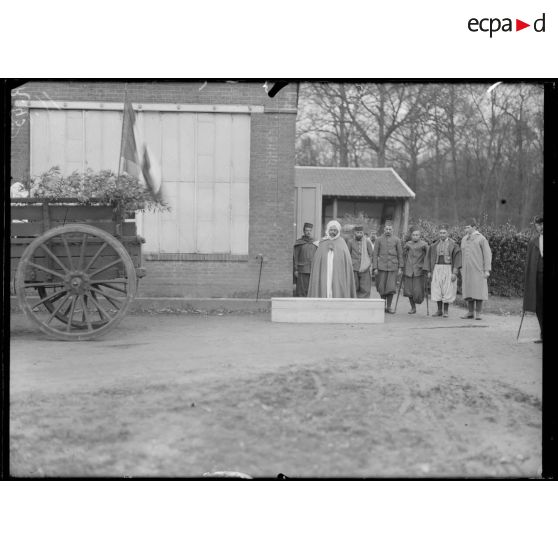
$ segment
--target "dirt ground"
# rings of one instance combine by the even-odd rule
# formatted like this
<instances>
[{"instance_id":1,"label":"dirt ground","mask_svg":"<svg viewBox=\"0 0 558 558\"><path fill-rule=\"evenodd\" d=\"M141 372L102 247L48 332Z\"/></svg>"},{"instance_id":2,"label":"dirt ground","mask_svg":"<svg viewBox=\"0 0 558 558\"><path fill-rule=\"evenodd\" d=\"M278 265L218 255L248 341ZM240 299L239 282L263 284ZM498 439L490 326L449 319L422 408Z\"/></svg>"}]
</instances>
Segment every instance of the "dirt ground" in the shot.
<instances>
[{"instance_id":1,"label":"dirt ground","mask_svg":"<svg viewBox=\"0 0 558 558\"><path fill-rule=\"evenodd\" d=\"M27 477L70 476L197 476L216 471L240 471L255 477L417 477L533 477L540 474L542 345L532 343L538 332L535 316L526 316L519 344L515 339L520 317L485 314L482 321L469 322L459 319L463 309L452 306L449 319L427 317L423 307L416 316L407 315L405 306L382 325L272 324L269 313L208 315L142 313L128 316L110 336L95 341L72 343L49 340L27 323L22 314L12 314L10 351L11 475Z\"/></svg>"}]
</instances>

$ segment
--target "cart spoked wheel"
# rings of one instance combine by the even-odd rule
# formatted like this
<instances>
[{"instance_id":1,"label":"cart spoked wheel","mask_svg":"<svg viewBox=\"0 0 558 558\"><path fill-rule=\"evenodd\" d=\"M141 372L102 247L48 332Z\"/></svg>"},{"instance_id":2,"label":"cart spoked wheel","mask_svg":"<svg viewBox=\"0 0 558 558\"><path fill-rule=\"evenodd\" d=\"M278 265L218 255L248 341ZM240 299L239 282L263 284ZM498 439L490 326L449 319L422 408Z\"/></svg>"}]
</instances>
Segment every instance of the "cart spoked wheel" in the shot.
<instances>
[{"instance_id":1,"label":"cart spoked wheel","mask_svg":"<svg viewBox=\"0 0 558 558\"><path fill-rule=\"evenodd\" d=\"M136 293L137 279L133 261L123 245L112 235L96 227L83 224L73 224L51 229L31 242L21 257L15 276L15 288L20 306L28 318L44 332L59 339L70 340L82 340L94 338L106 333L116 326L125 315Z\"/></svg>"}]
</instances>

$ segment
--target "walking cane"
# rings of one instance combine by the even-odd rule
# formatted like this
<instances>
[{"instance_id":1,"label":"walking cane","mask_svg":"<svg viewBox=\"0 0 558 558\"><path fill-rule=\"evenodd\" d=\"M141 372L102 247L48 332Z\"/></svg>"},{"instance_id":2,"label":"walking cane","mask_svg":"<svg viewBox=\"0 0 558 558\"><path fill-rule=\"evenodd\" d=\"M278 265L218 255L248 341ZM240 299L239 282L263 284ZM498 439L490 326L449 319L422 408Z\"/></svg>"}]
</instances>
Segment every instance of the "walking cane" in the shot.
<instances>
[{"instance_id":1,"label":"walking cane","mask_svg":"<svg viewBox=\"0 0 558 558\"><path fill-rule=\"evenodd\" d=\"M517 334L516 341L518 341L522 325L525 313L525 311L522 312L522 314L519 329Z\"/></svg>"},{"instance_id":2,"label":"walking cane","mask_svg":"<svg viewBox=\"0 0 558 558\"><path fill-rule=\"evenodd\" d=\"M259 275L256 300L257 302L259 298L260 283L262 270L263 262L263 255L259 253L257 257L260 258L260 264Z\"/></svg>"}]
</instances>

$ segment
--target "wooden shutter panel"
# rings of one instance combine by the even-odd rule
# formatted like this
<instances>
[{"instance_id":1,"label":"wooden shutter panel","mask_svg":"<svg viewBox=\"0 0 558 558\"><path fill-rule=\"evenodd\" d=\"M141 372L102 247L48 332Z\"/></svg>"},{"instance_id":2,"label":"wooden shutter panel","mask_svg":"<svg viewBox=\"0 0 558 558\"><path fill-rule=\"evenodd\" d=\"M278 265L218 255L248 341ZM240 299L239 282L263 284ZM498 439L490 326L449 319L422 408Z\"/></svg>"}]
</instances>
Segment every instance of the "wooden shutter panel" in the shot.
<instances>
[{"instance_id":1,"label":"wooden shutter panel","mask_svg":"<svg viewBox=\"0 0 558 558\"><path fill-rule=\"evenodd\" d=\"M248 254L249 223L249 176L250 154L250 117L246 115L232 115L232 136L231 143L232 147L231 162L231 254Z\"/></svg>"}]
</instances>

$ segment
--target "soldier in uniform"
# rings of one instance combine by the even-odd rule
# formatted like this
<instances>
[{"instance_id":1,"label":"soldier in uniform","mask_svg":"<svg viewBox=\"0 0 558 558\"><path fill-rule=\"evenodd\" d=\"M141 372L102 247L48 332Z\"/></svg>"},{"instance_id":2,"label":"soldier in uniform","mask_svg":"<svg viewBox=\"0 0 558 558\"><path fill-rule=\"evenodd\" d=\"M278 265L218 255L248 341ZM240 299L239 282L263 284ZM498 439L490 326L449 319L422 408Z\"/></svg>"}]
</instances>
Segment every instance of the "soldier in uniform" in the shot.
<instances>
[{"instance_id":1,"label":"soldier in uniform","mask_svg":"<svg viewBox=\"0 0 558 558\"><path fill-rule=\"evenodd\" d=\"M440 225L438 232L439 238L429 247L427 255L424 262L424 270L428 273L427 278L431 280L431 300L437 302L437 312L432 316L442 316L448 319L449 304L455 300L457 292L457 274L461 265L461 252L458 244L448 237L448 225Z\"/></svg>"},{"instance_id":2,"label":"soldier in uniform","mask_svg":"<svg viewBox=\"0 0 558 558\"><path fill-rule=\"evenodd\" d=\"M419 229L413 229L411 235L411 240L405 243L403 250L405 266L404 267L403 285L404 289L404 296L409 298L411 309L408 314L416 314L416 304L421 304L425 297L425 290L424 271L423 269L425 257L428 249L428 245L425 241L421 239L421 233Z\"/></svg>"},{"instance_id":3,"label":"soldier in uniform","mask_svg":"<svg viewBox=\"0 0 558 558\"><path fill-rule=\"evenodd\" d=\"M401 242L399 238L393 235L393 229L391 223L386 222L384 229L384 233L377 239L374 246L373 267L373 272L376 279L376 287L382 299L386 301L385 313L396 313L391 308L392 298L396 291L396 280L402 273L404 266Z\"/></svg>"},{"instance_id":4,"label":"soldier in uniform","mask_svg":"<svg viewBox=\"0 0 558 558\"><path fill-rule=\"evenodd\" d=\"M299 297L306 297L308 294L309 283L312 263L317 247L312 236L313 224L309 223L304 223L303 232L303 236L295 242L293 252L293 263L294 277L296 284L295 296Z\"/></svg>"},{"instance_id":5,"label":"soldier in uniform","mask_svg":"<svg viewBox=\"0 0 558 558\"><path fill-rule=\"evenodd\" d=\"M357 296L359 298L369 298L371 291L371 267L373 255L373 247L371 241L363 235L363 225L356 225L353 229L353 237L347 241L347 246L351 255Z\"/></svg>"}]
</instances>

